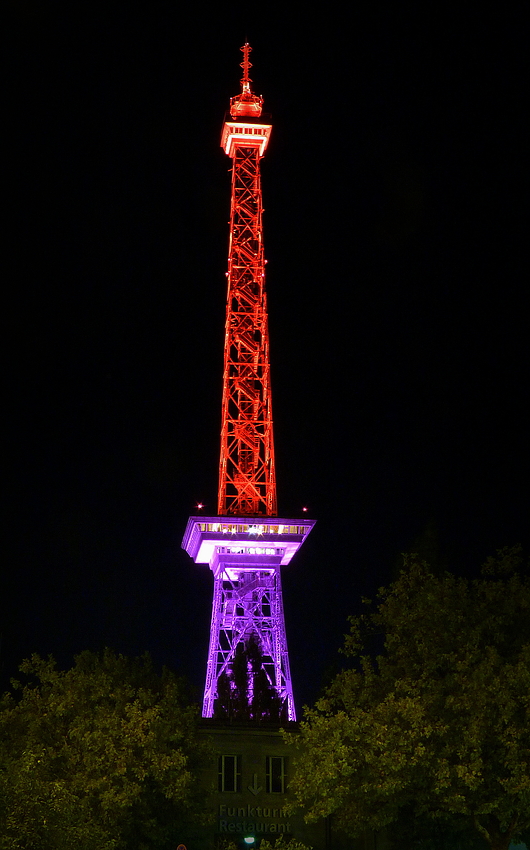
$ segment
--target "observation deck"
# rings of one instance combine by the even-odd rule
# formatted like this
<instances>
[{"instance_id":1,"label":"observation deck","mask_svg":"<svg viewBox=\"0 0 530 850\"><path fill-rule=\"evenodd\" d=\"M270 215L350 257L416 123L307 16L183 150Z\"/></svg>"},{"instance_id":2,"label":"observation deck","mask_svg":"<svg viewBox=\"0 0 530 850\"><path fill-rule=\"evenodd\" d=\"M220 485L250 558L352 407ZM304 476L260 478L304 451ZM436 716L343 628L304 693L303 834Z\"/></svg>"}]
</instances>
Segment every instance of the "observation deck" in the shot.
<instances>
[{"instance_id":1,"label":"observation deck","mask_svg":"<svg viewBox=\"0 0 530 850\"><path fill-rule=\"evenodd\" d=\"M195 563L208 564L217 577L221 572L262 571L273 571L289 563L315 525L316 520L304 519L292 519L273 517L215 517L191 516L188 522L181 546L193 559Z\"/></svg>"},{"instance_id":2,"label":"observation deck","mask_svg":"<svg viewBox=\"0 0 530 850\"><path fill-rule=\"evenodd\" d=\"M247 116L234 118L227 115L224 122L221 137L221 146L227 155L231 157L235 156L235 149L236 145L259 148L259 157L263 156L267 147L270 137L272 129L272 124L266 119L270 116L255 117L257 118Z\"/></svg>"}]
</instances>

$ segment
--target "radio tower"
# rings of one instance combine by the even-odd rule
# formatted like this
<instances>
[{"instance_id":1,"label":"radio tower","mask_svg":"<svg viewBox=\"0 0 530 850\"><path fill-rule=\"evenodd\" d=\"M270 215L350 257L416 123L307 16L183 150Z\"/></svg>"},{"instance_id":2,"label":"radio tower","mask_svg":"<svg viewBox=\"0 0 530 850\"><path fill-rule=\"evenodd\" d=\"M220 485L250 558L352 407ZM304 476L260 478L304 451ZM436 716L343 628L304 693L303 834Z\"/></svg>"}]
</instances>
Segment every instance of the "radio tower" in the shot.
<instances>
[{"instance_id":1,"label":"radio tower","mask_svg":"<svg viewBox=\"0 0 530 850\"><path fill-rule=\"evenodd\" d=\"M230 110L222 129L221 146L232 161L232 174L227 303L224 360L218 516L190 516L182 545L196 563L208 564L215 575L210 640L202 715L206 717L230 715L230 705L244 698L248 717L263 717L263 707L257 708L257 692L264 689L274 696L276 714L290 720L296 720L289 664L282 597L280 567L289 563L316 521L278 518L277 511L264 253L263 248L260 161L266 151L272 128L262 111L263 98L251 92L249 43L240 48L243 52L241 92L230 100ZM234 672L246 664L246 692L241 694L241 679Z\"/></svg>"}]
</instances>

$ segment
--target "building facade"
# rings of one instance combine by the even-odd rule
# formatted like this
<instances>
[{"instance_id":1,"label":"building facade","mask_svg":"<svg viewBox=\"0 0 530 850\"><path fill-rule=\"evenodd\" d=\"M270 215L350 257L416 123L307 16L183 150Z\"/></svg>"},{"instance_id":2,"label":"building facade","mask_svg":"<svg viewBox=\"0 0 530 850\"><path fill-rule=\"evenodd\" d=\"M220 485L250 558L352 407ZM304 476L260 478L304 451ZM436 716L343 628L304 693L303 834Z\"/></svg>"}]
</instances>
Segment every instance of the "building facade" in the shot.
<instances>
[{"instance_id":1,"label":"building facade","mask_svg":"<svg viewBox=\"0 0 530 850\"><path fill-rule=\"evenodd\" d=\"M337 828L332 817L306 824L301 810L290 811L289 779L293 769L293 751L286 741L282 729L293 735L297 735L298 723L288 723L281 727L275 723L231 722L203 718L201 722L201 734L209 745L210 756L198 780L203 790L208 821L182 836L182 842L186 850L225 850L259 848L264 839L274 845L280 838L283 845L293 839L314 850L388 850L388 842L384 834L369 833L357 839L350 838Z\"/></svg>"}]
</instances>

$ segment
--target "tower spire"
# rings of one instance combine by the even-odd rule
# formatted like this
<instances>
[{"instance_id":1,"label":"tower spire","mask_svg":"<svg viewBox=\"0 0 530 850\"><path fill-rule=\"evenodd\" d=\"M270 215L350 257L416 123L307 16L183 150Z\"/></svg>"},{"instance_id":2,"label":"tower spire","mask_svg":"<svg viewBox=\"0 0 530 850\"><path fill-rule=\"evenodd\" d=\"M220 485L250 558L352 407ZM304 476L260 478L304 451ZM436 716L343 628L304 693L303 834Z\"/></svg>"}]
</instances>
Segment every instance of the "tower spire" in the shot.
<instances>
[{"instance_id":1,"label":"tower spire","mask_svg":"<svg viewBox=\"0 0 530 850\"><path fill-rule=\"evenodd\" d=\"M244 55L243 62L239 63L243 70L243 76L241 80L242 89L242 93L250 92L250 84L252 81L249 76L249 71L252 65L249 60L249 55L252 49L247 41L240 49Z\"/></svg>"},{"instance_id":2,"label":"tower spire","mask_svg":"<svg viewBox=\"0 0 530 850\"><path fill-rule=\"evenodd\" d=\"M314 526L314 520L277 518L277 513L264 252L263 245L260 161L266 151L272 128L262 114L263 99L251 92L249 44L243 46L241 93L230 100L230 115L222 129L221 145L232 161L231 203L224 358L218 517L190 516L182 545L196 563L207 563L214 574L214 594L203 711L203 716L280 719L296 720L283 610L280 566L288 564ZM249 680L241 684L242 669Z\"/></svg>"},{"instance_id":3,"label":"tower spire","mask_svg":"<svg viewBox=\"0 0 530 850\"><path fill-rule=\"evenodd\" d=\"M249 60L249 55L252 49L247 41L240 49L243 53L243 61L239 64L243 69L243 76L241 80L241 93L230 100L230 111L231 117L235 119L244 116L259 118L261 115L263 104L263 98L254 94L250 85L252 81L249 76L249 71L252 65Z\"/></svg>"}]
</instances>

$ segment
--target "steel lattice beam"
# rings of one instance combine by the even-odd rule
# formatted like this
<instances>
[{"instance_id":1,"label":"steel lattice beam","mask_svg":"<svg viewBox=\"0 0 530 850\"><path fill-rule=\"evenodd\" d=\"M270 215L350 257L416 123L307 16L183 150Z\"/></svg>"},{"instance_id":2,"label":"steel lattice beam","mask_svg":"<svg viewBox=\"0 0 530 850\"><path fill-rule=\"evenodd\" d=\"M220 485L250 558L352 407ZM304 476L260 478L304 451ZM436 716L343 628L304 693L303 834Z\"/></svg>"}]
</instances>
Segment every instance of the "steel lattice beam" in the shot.
<instances>
[{"instance_id":1,"label":"steel lattice beam","mask_svg":"<svg viewBox=\"0 0 530 850\"><path fill-rule=\"evenodd\" d=\"M262 201L260 175L260 148L243 137L250 134L238 133L242 138L232 142L231 150L233 158L227 304L223 385L221 446L218 505L219 515L274 516L277 511L267 313L265 286L265 265L262 236ZM236 129L255 130L252 125Z\"/></svg>"}]
</instances>

